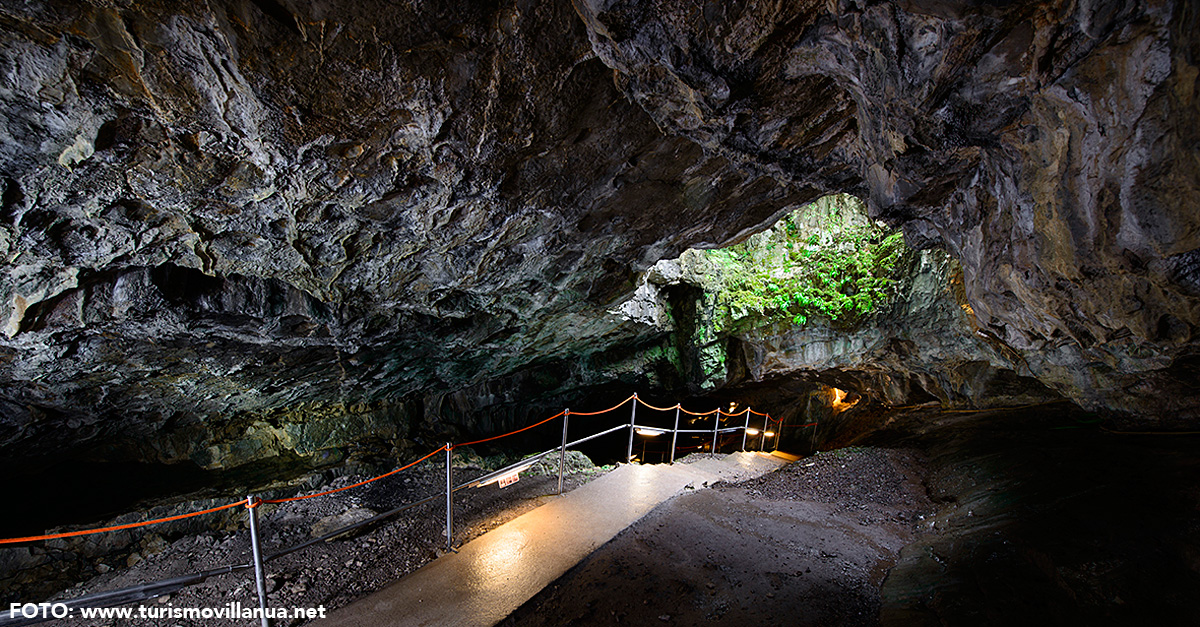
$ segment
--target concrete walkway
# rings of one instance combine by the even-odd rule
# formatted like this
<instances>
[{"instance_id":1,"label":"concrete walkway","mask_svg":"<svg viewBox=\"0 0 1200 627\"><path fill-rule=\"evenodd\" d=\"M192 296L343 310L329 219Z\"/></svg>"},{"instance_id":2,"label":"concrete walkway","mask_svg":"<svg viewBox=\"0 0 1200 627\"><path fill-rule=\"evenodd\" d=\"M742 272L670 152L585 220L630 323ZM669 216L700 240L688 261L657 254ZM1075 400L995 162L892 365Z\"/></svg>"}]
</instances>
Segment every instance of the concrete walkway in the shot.
<instances>
[{"instance_id":1,"label":"concrete walkway","mask_svg":"<svg viewBox=\"0 0 1200 627\"><path fill-rule=\"evenodd\" d=\"M469 542L456 553L448 553L389 586L336 611L319 623L322 627L433 626L492 627L603 544L663 502L690 486L698 488L718 480L739 480L759 476L791 461L785 457L758 453L735 453L723 458L673 465L625 465L571 492L517 518Z\"/></svg>"}]
</instances>

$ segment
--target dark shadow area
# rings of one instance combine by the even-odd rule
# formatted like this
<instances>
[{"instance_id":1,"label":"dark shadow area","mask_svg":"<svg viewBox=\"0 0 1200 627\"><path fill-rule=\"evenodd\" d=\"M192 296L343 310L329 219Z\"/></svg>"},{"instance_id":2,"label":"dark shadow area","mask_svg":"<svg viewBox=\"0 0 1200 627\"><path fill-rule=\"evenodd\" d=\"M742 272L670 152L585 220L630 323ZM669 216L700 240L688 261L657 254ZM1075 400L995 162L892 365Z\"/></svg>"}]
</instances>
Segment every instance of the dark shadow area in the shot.
<instances>
[{"instance_id":1,"label":"dark shadow area","mask_svg":"<svg viewBox=\"0 0 1200 627\"><path fill-rule=\"evenodd\" d=\"M146 518L140 512L155 506L223 496L235 501L254 487L280 483L329 466L338 458L305 458L289 453L226 470L208 471L192 464L162 464L123 462L70 461L39 468L34 472L19 468L8 467L1 471L8 481L9 504L22 507L22 516L7 516L0 520L0 537L18 537L44 534L50 529L99 524L120 516L122 522L136 522Z\"/></svg>"},{"instance_id":2,"label":"dark shadow area","mask_svg":"<svg viewBox=\"0 0 1200 627\"><path fill-rule=\"evenodd\" d=\"M1200 624L1200 559L1200 487L1195 482L1200 466L1200 437L1189 435L1119 433L1107 431L1095 416L1061 404L1015 411L907 414L863 441L871 444L916 446L928 451L932 461L929 494L943 506L925 536L906 548L883 589L883 623L889 625L943 625L1083 624L1092 625Z\"/></svg>"}]
</instances>

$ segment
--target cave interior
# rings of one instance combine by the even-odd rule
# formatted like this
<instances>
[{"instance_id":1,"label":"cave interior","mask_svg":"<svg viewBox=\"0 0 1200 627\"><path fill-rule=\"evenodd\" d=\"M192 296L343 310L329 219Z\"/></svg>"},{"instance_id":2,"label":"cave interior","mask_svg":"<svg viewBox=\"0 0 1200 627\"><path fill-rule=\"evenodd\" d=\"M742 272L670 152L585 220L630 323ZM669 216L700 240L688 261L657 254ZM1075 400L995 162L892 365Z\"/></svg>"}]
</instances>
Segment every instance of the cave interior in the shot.
<instances>
[{"instance_id":1,"label":"cave interior","mask_svg":"<svg viewBox=\"0 0 1200 627\"><path fill-rule=\"evenodd\" d=\"M351 475L384 472L438 447L520 429L570 407L580 413L607 407L635 393L651 404L702 411L749 406L778 420L778 431L749 445L809 457L865 448L917 451L922 485L937 512L880 573L866 625L1200 624L1200 126L1200 10L1189 0L1009 0L764 1L500 0L397 2L373 0L0 0L0 460L9 502L2 538L106 525L133 511L175 512L257 491L293 495ZM146 542L135 532L110 541L69 540L0 549L0 601L57 594ZM542 429L471 448L474 458L513 458L557 445L560 433ZM624 442L604 439L582 449L597 465L625 462ZM574 422L582 434L624 424L616 413ZM662 463L670 455L658 440L641 439L640 462ZM198 530L189 523L159 531L169 541ZM670 412L644 412L641 419L669 429ZM705 453L708 438L693 436L679 444ZM740 449L741 434L723 439L720 450Z\"/></svg>"}]
</instances>

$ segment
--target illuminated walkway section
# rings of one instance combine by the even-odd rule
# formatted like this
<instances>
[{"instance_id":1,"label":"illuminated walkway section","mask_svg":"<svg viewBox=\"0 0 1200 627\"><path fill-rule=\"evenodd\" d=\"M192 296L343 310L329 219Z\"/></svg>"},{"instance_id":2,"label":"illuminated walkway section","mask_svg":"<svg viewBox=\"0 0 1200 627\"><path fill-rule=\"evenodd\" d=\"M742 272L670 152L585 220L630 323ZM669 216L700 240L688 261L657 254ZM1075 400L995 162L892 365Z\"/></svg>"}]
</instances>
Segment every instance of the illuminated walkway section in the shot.
<instances>
[{"instance_id":1,"label":"illuminated walkway section","mask_svg":"<svg viewBox=\"0 0 1200 627\"><path fill-rule=\"evenodd\" d=\"M607 541L660 504L690 486L698 488L718 480L740 480L758 476L786 464L789 458L759 453L734 453L724 458L672 465L625 465L569 493L515 519L471 541L455 553L446 554L395 583L332 613L328 619L316 623L323 627L434 626L492 627Z\"/></svg>"}]
</instances>

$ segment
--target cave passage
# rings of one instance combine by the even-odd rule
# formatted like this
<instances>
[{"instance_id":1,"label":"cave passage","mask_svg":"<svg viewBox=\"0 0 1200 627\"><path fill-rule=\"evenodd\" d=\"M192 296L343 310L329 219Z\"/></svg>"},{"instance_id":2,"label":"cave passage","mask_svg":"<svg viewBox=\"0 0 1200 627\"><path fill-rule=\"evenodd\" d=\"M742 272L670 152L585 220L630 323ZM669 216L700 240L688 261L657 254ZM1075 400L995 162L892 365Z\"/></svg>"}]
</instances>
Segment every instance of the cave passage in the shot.
<instances>
[{"instance_id":1,"label":"cave passage","mask_svg":"<svg viewBox=\"0 0 1200 627\"><path fill-rule=\"evenodd\" d=\"M830 623L871 625L1200 624L1196 426L1200 423L1200 14L1195 0L890 0L813 2L641 0L222 0L218 2L0 0L0 473L10 486L0 535L26 537L168 517L156 527L0 545L0 601L33 601L181 575L191 559L213 568L246 559L244 511L209 508L262 494L282 500L352 485L440 451L464 477L480 477L562 444L559 421L491 441L571 408L567 439L615 429L567 454L566 487L583 489L619 472L670 472L745 448L786 451L804 459L760 480L718 482L669 501L545 597L520 619L590 623ZM436 462L349 491L262 506L272 548L313 541L312 552L286 562L269 582L275 601L341 606L437 560L439 511L434 507L327 542L319 534L446 490ZM558 497L549 459L463 503L462 538L476 538ZM732 413L724 423L687 413L672 447L673 412L638 408L639 431L623 431L634 408L586 417L637 391L652 405ZM165 604L245 598L243 582L197 584ZM702 530L740 545L734 557L658 534ZM618 600L643 602L637 611L589 595L624 570L635 573ZM638 584L685 609L659 614ZM739 540L720 529L754 529Z\"/></svg>"}]
</instances>

